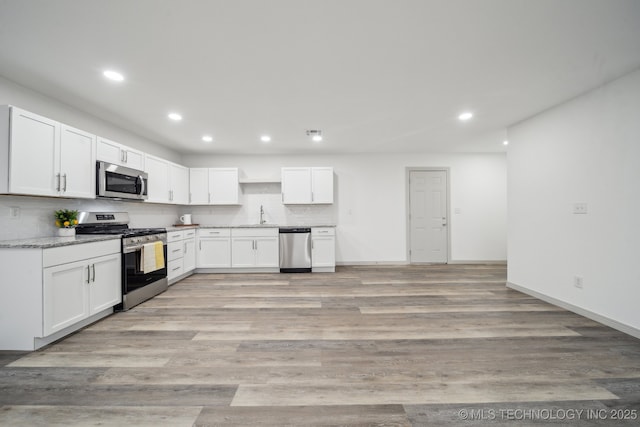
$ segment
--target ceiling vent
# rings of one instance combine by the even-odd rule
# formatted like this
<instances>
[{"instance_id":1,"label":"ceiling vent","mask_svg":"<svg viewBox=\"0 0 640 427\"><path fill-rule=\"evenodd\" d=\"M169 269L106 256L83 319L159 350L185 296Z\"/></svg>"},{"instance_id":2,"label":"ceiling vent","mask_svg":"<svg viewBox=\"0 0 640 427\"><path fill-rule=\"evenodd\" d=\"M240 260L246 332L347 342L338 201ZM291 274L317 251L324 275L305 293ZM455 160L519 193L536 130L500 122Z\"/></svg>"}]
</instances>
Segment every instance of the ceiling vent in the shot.
<instances>
[{"instance_id":1,"label":"ceiling vent","mask_svg":"<svg viewBox=\"0 0 640 427\"><path fill-rule=\"evenodd\" d=\"M320 130L307 130L306 133L307 136L311 136L312 140L315 142L323 141L322 140L322 131Z\"/></svg>"}]
</instances>

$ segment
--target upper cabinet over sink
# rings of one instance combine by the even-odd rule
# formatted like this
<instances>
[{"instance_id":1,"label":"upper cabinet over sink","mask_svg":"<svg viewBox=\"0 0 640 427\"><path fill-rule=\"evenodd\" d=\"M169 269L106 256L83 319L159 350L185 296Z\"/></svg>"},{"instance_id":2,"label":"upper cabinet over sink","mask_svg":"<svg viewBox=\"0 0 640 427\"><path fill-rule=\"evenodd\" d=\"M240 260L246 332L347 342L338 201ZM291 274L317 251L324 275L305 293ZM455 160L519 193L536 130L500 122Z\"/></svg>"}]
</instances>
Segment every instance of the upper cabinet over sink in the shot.
<instances>
[{"instance_id":1,"label":"upper cabinet over sink","mask_svg":"<svg viewBox=\"0 0 640 427\"><path fill-rule=\"evenodd\" d=\"M60 197L95 198L96 136L13 106L1 106L0 111L0 192L5 193Z\"/></svg>"},{"instance_id":2,"label":"upper cabinet over sink","mask_svg":"<svg viewBox=\"0 0 640 427\"><path fill-rule=\"evenodd\" d=\"M333 167L287 167L282 169L282 202L285 204L333 204Z\"/></svg>"}]
</instances>

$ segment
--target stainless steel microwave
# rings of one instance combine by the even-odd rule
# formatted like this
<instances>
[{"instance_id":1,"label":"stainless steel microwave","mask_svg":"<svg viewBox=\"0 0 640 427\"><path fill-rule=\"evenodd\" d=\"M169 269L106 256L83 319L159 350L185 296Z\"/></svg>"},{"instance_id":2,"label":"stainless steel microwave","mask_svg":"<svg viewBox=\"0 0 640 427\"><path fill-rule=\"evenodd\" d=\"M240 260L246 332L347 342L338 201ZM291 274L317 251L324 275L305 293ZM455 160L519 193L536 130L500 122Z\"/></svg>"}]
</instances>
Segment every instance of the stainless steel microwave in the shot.
<instances>
[{"instance_id":1,"label":"stainless steel microwave","mask_svg":"<svg viewBox=\"0 0 640 427\"><path fill-rule=\"evenodd\" d=\"M99 197L121 199L146 200L148 197L148 174L145 172L101 161L98 161L96 171L97 176L96 195Z\"/></svg>"}]
</instances>

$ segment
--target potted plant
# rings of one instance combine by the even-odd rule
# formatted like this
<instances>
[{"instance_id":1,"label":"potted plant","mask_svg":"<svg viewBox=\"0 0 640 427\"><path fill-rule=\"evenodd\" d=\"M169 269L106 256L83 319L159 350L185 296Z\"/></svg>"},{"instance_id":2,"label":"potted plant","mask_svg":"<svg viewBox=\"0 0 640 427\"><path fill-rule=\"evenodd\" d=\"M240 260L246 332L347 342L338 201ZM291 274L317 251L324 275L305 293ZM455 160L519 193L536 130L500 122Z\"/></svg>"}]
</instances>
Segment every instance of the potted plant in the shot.
<instances>
[{"instance_id":1,"label":"potted plant","mask_svg":"<svg viewBox=\"0 0 640 427\"><path fill-rule=\"evenodd\" d=\"M75 227L78 223L77 217L79 212L76 210L70 210L64 209L55 211L55 224L58 228L58 235L62 237L68 237L75 236Z\"/></svg>"}]
</instances>

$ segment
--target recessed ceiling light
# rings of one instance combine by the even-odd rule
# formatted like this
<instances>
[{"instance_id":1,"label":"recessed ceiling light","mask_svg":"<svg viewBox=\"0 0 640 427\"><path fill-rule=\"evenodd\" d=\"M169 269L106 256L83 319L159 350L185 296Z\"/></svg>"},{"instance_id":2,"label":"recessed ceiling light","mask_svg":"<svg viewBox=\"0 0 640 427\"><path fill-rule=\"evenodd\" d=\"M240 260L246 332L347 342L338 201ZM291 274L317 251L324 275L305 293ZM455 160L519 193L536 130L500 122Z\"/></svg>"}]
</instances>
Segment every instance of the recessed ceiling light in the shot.
<instances>
[{"instance_id":1,"label":"recessed ceiling light","mask_svg":"<svg viewBox=\"0 0 640 427\"><path fill-rule=\"evenodd\" d=\"M323 138L322 137L321 135L314 135L312 138L313 141L316 142L321 142Z\"/></svg>"},{"instance_id":2,"label":"recessed ceiling light","mask_svg":"<svg viewBox=\"0 0 640 427\"><path fill-rule=\"evenodd\" d=\"M508 140L504 140L503 143L504 147L505 146L509 145L509 141Z\"/></svg>"},{"instance_id":3,"label":"recessed ceiling light","mask_svg":"<svg viewBox=\"0 0 640 427\"><path fill-rule=\"evenodd\" d=\"M262 135L260 138L261 141L267 143L265 142L269 142L271 141L271 137L267 135Z\"/></svg>"},{"instance_id":4,"label":"recessed ceiling light","mask_svg":"<svg viewBox=\"0 0 640 427\"><path fill-rule=\"evenodd\" d=\"M465 113L461 113L458 117L458 119L462 121L466 121L472 118L473 117L473 113L469 112L463 112Z\"/></svg>"},{"instance_id":5,"label":"recessed ceiling light","mask_svg":"<svg viewBox=\"0 0 640 427\"><path fill-rule=\"evenodd\" d=\"M180 114L173 112L168 114L168 118L175 121L180 121L182 120L182 116Z\"/></svg>"},{"instance_id":6,"label":"recessed ceiling light","mask_svg":"<svg viewBox=\"0 0 640 427\"><path fill-rule=\"evenodd\" d=\"M213 137L208 135L206 135L202 137L202 140L205 142L211 142L213 141Z\"/></svg>"},{"instance_id":7,"label":"recessed ceiling light","mask_svg":"<svg viewBox=\"0 0 640 427\"><path fill-rule=\"evenodd\" d=\"M120 82L124 80L124 76L120 73L116 71L110 70L105 70L103 73L104 77L105 77L110 80Z\"/></svg>"}]
</instances>

